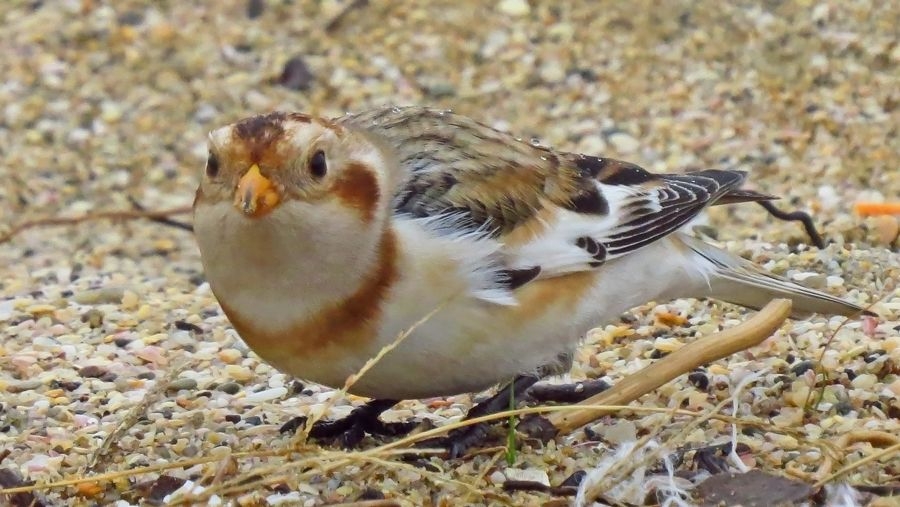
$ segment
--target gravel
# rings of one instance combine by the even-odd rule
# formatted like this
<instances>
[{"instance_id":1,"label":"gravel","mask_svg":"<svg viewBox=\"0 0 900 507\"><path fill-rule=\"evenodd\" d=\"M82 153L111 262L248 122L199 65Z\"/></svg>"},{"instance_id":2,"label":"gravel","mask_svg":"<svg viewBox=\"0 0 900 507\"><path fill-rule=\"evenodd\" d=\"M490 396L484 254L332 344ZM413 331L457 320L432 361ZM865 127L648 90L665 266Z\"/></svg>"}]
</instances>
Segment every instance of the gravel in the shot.
<instances>
[{"instance_id":1,"label":"gravel","mask_svg":"<svg viewBox=\"0 0 900 507\"><path fill-rule=\"evenodd\" d=\"M445 106L545 144L631 160L657 172L723 166L751 171L749 187L785 197L778 206L811 211L831 245L821 251L808 247L798 224L775 221L756 205L717 207L703 219L725 247L780 273L874 308L882 317L877 323L820 316L788 324L762 345L663 386L634 406L707 410L731 396L737 384L752 372L760 376L738 396L738 416L764 418L771 426L739 432L750 466L775 473L811 478L824 453L816 438L827 441L860 428L900 433L900 256L897 252L898 216L861 218L851 211L855 200L897 200L900 195L900 47L896 42L900 3L874 0L776 3L670 0L662 8L639 4L547 3L531 1L406 3L337 1L113 2L58 1L2 3L0 110L0 230L25 220L131 208L129 197L152 209L189 205L205 158L207 131L238 118L277 107L333 115L385 103ZM227 458L232 453L287 450L292 439L277 432L282 423L322 407L332 391L316 385L301 386L263 362L238 339L204 282L195 242L186 232L145 221L99 221L72 226L29 229L0 247L0 457L27 481L46 482L204 457L211 461L100 482L100 488L61 487L40 492L52 504L137 504L141 498L131 484L173 476L180 491L202 492L214 475L254 474L271 464L289 465L300 458ZM553 498L547 491L503 491L510 477L556 487L576 473L594 468L630 440L648 435L668 446L721 443L730 439L731 425L716 419L683 433L691 419L636 412L603 419L589 438L582 430L544 446L522 439L512 467L496 449L454 462L426 459L441 475L422 467L353 462L319 474L218 497L239 499L241 505L312 505L352 501L368 490L411 504L539 504ZM717 303L681 300L647 304L590 333L568 378L602 377L614 383L682 343L742 321L747 311ZM473 399L467 394L443 400L406 401L385 416L393 421L413 415L439 425L458 419ZM867 464L845 477L852 484L896 481L895 459ZM836 470L873 452L857 445L841 455ZM329 416L345 415L359 398L339 399ZM659 321L664 313L686 319Z\"/></svg>"}]
</instances>

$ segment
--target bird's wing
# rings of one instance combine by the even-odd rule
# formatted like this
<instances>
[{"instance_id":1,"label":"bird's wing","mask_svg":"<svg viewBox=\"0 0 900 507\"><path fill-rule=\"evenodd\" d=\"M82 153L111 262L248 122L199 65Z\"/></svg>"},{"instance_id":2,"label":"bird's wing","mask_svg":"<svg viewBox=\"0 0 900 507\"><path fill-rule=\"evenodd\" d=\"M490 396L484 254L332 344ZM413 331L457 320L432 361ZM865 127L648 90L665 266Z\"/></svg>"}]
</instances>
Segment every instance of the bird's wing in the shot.
<instances>
[{"instance_id":1,"label":"bird's wing","mask_svg":"<svg viewBox=\"0 0 900 507\"><path fill-rule=\"evenodd\" d=\"M396 155L402 172L394 197L395 212L421 218L453 217L454 226L480 231L504 243L511 274L518 286L536 278L596 268L606 261L627 254L660 239L681 227L707 206L719 201L736 202L769 199L771 197L738 188L745 176L741 171L709 170L683 174L653 174L633 164L610 159L559 152L511 136L463 116L444 111L416 107L378 109L337 120L367 130L387 144Z\"/></svg>"}]
</instances>

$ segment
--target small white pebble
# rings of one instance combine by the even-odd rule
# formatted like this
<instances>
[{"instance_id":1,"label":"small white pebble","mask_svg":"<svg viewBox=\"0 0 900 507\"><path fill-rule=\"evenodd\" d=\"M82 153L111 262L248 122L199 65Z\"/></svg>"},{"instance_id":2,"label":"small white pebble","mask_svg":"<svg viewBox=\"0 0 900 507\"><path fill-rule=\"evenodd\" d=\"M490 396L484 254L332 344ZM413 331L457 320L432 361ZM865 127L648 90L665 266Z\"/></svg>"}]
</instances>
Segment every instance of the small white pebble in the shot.
<instances>
[{"instance_id":1,"label":"small white pebble","mask_svg":"<svg viewBox=\"0 0 900 507\"><path fill-rule=\"evenodd\" d=\"M871 389L876 383L878 379L876 375L872 374L862 374L854 378L851 382L852 387L859 389Z\"/></svg>"},{"instance_id":2,"label":"small white pebble","mask_svg":"<svg viewBox=\"0 0 900 507\"><path fill-rule=\"evenodd\" d=\"M600 429L599 432L606 440L613 444L621 444L627 442L634 442L637 438L637 429L635 423L631 421L627 421L623 420L611 425L605 426Z\"/></svg>"},{"instance_id":3,"label":"small white pebble","mask_svg":"<svg viewBox=\"0 0 900 507\"><path fill-rule=\"evenodd\" d=\"M632 136L623 132L617 132L612 134L608 138L609 142L612 144L614 149L619 153L635 153L640 147L640 142Z\"/></svg>"},{"instance_id":4,"label":"small white pebble","mask_svg":"<svg viewBox=\"0 0 900 507\"><path fill-rule=\"evenodd\" d=\"M539 74L542 80L547 83L557 83L563 81L567 75L562 63L554 59L546 62L540 66Z\"/></svg>"},{"instance_id":5,"label":"small white pebble","mask_svg":"<svg viewBox=\"0 0 900 507\"><path fill-rule=\"evenodd\" d=\"M502 485L506 480L506 476L501 471L497 470L492 473L489 478L492 484L497 485Z\"/></svg>"},{"instance_id":6,"label":"small white pebble","mask_svg":"<svg viewBox=\"0 0 900 507\"><path fill-rule=\"evenodd\" d=\"M498 5L498 9L503 13L512 16L524 16L530 13L530 6L526 0L502 0Z\"/></svg>"},{"instance_id":7,"label":"small white pebble","mask_svg":"<svg viewBox=\"0 0 900 507\"><path fill-rule=\"evenodd\" d=\"M842 199L838 194L834 187L830 185L823 185L818 188L817 194L823 208L828 210L835 209L842 203Z\"/></svg>"},{"instance_id":8,"label":"small white pebble","mask_svg":"<svg viewBox=\"0 0 900 507\"><path fill-rule=\"evenodd\" d=\"M248 394L244 400L249 403L258 403L268 401L282 397L287 393L287 387L277 387Z\"/></svg>"},{"instance_id":9,"label":"small white pebble","mask_svg":"<svg viewBox=\"0 0 900 507\"><path fill-rule=\"evenodd\" d=\"M528 469L508 468L503 472L507 480L532 482L541 484L550 488L550 484L548 475L544 470L534 469Z\"/></svg>"},{"instance_id":10,"label":"small white pebble","mask_svg":"<svg viewBox=\"0 0 900 507\"><path fill-rule=\"evenodd\" d=\"M170 503L172 499L176 498L181 495L186 494L191 494L194 489L195 485L194 481L187 480L178 488L163 498L163 503L166 504Z\"/></svg>"},{"instance_id":11,"label":"small white pebble","mask_svg":"<svg viewBox=\"0 0 900 507\"><path fill-rule=\"evenodd\" d=\"M601 136L593 134L585 135L578 144L578 150L584 153L601 153L607 150L607 145L605 141Z\"/></svg>"},{"instance_id":12,"label":"small white pebble","mask_svg":"<svg viewBox=\"0 0 900 507\"><path fill-rule=\"evenodd\" d=\"M297 505L301 503L302 498L299 492L294 491L286 494L273 494L266 497L267 504L271 506L290 505L290 506Z\"/></svg>"},{"instance_id":13,"label":"small white pebble","mask_svg":"<svg viewBox=\"0 0 900 507\"><path fill-rule=\"evenodd\" d=\"M820 289L825 287L827 280L825 276L819 273L813 272L799 272L791 275L792 279L808 287Z\"/></svg>"},{"instance_id":14,"label":"small white pebble","mask_svg":"<svg viewBox=\"0 0 900 507\"><path fill-rule=\"evenodd\" d=\"M0 301L0 321L5 321L12 317L15 304L15 300L6 300L4 301Z\"/></svg>"}]
</instances>

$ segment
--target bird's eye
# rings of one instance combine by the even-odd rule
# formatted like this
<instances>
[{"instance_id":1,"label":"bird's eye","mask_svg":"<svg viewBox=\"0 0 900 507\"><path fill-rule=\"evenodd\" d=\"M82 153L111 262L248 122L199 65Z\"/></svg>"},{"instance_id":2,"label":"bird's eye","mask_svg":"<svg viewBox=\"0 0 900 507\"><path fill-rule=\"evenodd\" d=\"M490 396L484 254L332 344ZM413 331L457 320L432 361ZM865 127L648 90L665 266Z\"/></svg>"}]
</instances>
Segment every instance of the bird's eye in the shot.
<instances>
[{"instance_id":1,"label":"bird's eye","mask_svg":"<svg viewBox=\"0 0 900 507\"><path fill-rule=\"evenodd\" d=\"M314 153L309 162L309 168L312 175L318 178L321 178L325 176L327 172L327 164L325 155L322 150L319 150Z\"/></svg>"},{"instance_id":2,"label":"bird's eye","mask_svg":"<svg viewBox=\"0 0 900 507\"><path fill-rule=\"evenodd\" d=\"M214 177L218 175L219 169L219 163L218 159L215 154L210 152L207 163L206 168L206 173L208 177Z\"/></svg>"}]
</instances>

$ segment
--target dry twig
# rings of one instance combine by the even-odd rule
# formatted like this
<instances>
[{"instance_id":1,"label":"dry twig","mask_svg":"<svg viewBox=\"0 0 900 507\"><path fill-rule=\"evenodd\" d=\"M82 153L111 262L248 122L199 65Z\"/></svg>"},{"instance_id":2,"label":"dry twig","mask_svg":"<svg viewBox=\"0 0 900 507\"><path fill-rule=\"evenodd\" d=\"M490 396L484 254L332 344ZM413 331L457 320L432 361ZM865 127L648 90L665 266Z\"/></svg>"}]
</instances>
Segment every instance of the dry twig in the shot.
<instances>
[{"instance_id":1,"label":"dry twig","mask_svg":"<svg viewBox=\"0 0 900 507\"><path fill-rule=\"evenodd\" d=\"M106 219L117 220L129 220L140 219L163 220L173 215L186 214L192 212L192 206L181 207L158 210L129 210L89 213L75 217L50 217L24 221L15 225L8 231L0 236L0 244L6 243L25 230L38 227L43 227L69 225L74 225L86 222Z\"/></svg>"},{"instance_id":2,"label":"dry twig","mask_svg":"<svg viewBox=\"0 0 900 507\"><path fill-rule=\"evenodd\" d=\"M791 301L783 299L778 299L771 302L748 321L737 326L695 341L685 346L639 372L624 379L608 390L586 400L577 405L618 405L627 404L678 376L710 362L720 359L759 344L774 333L790 315ZM566 434L611 412L611 409L598 410L585 408L584 410L552 413L547 419L559 433Z\"/></svg>"},{"instance_id":3,"label":"dry twig","mask_svg":"<svg viewBox=\"0 0 900 507\"><path fill-rule=\"evenodd\" d=\"M874 453L835 472L830 473L834 463L834 458L830 453L826 453L822 464L815 474L820 477L814 487L818 488L855 469L871 461L887 457L892 454L900 453L900 437L883 431L860 430L842 435L835 443L836 450L842 455L847 455L848 447L856 443L865 442L870 444L874 447L883 449L881 452Z\"/></svg>"}]
</instances>

